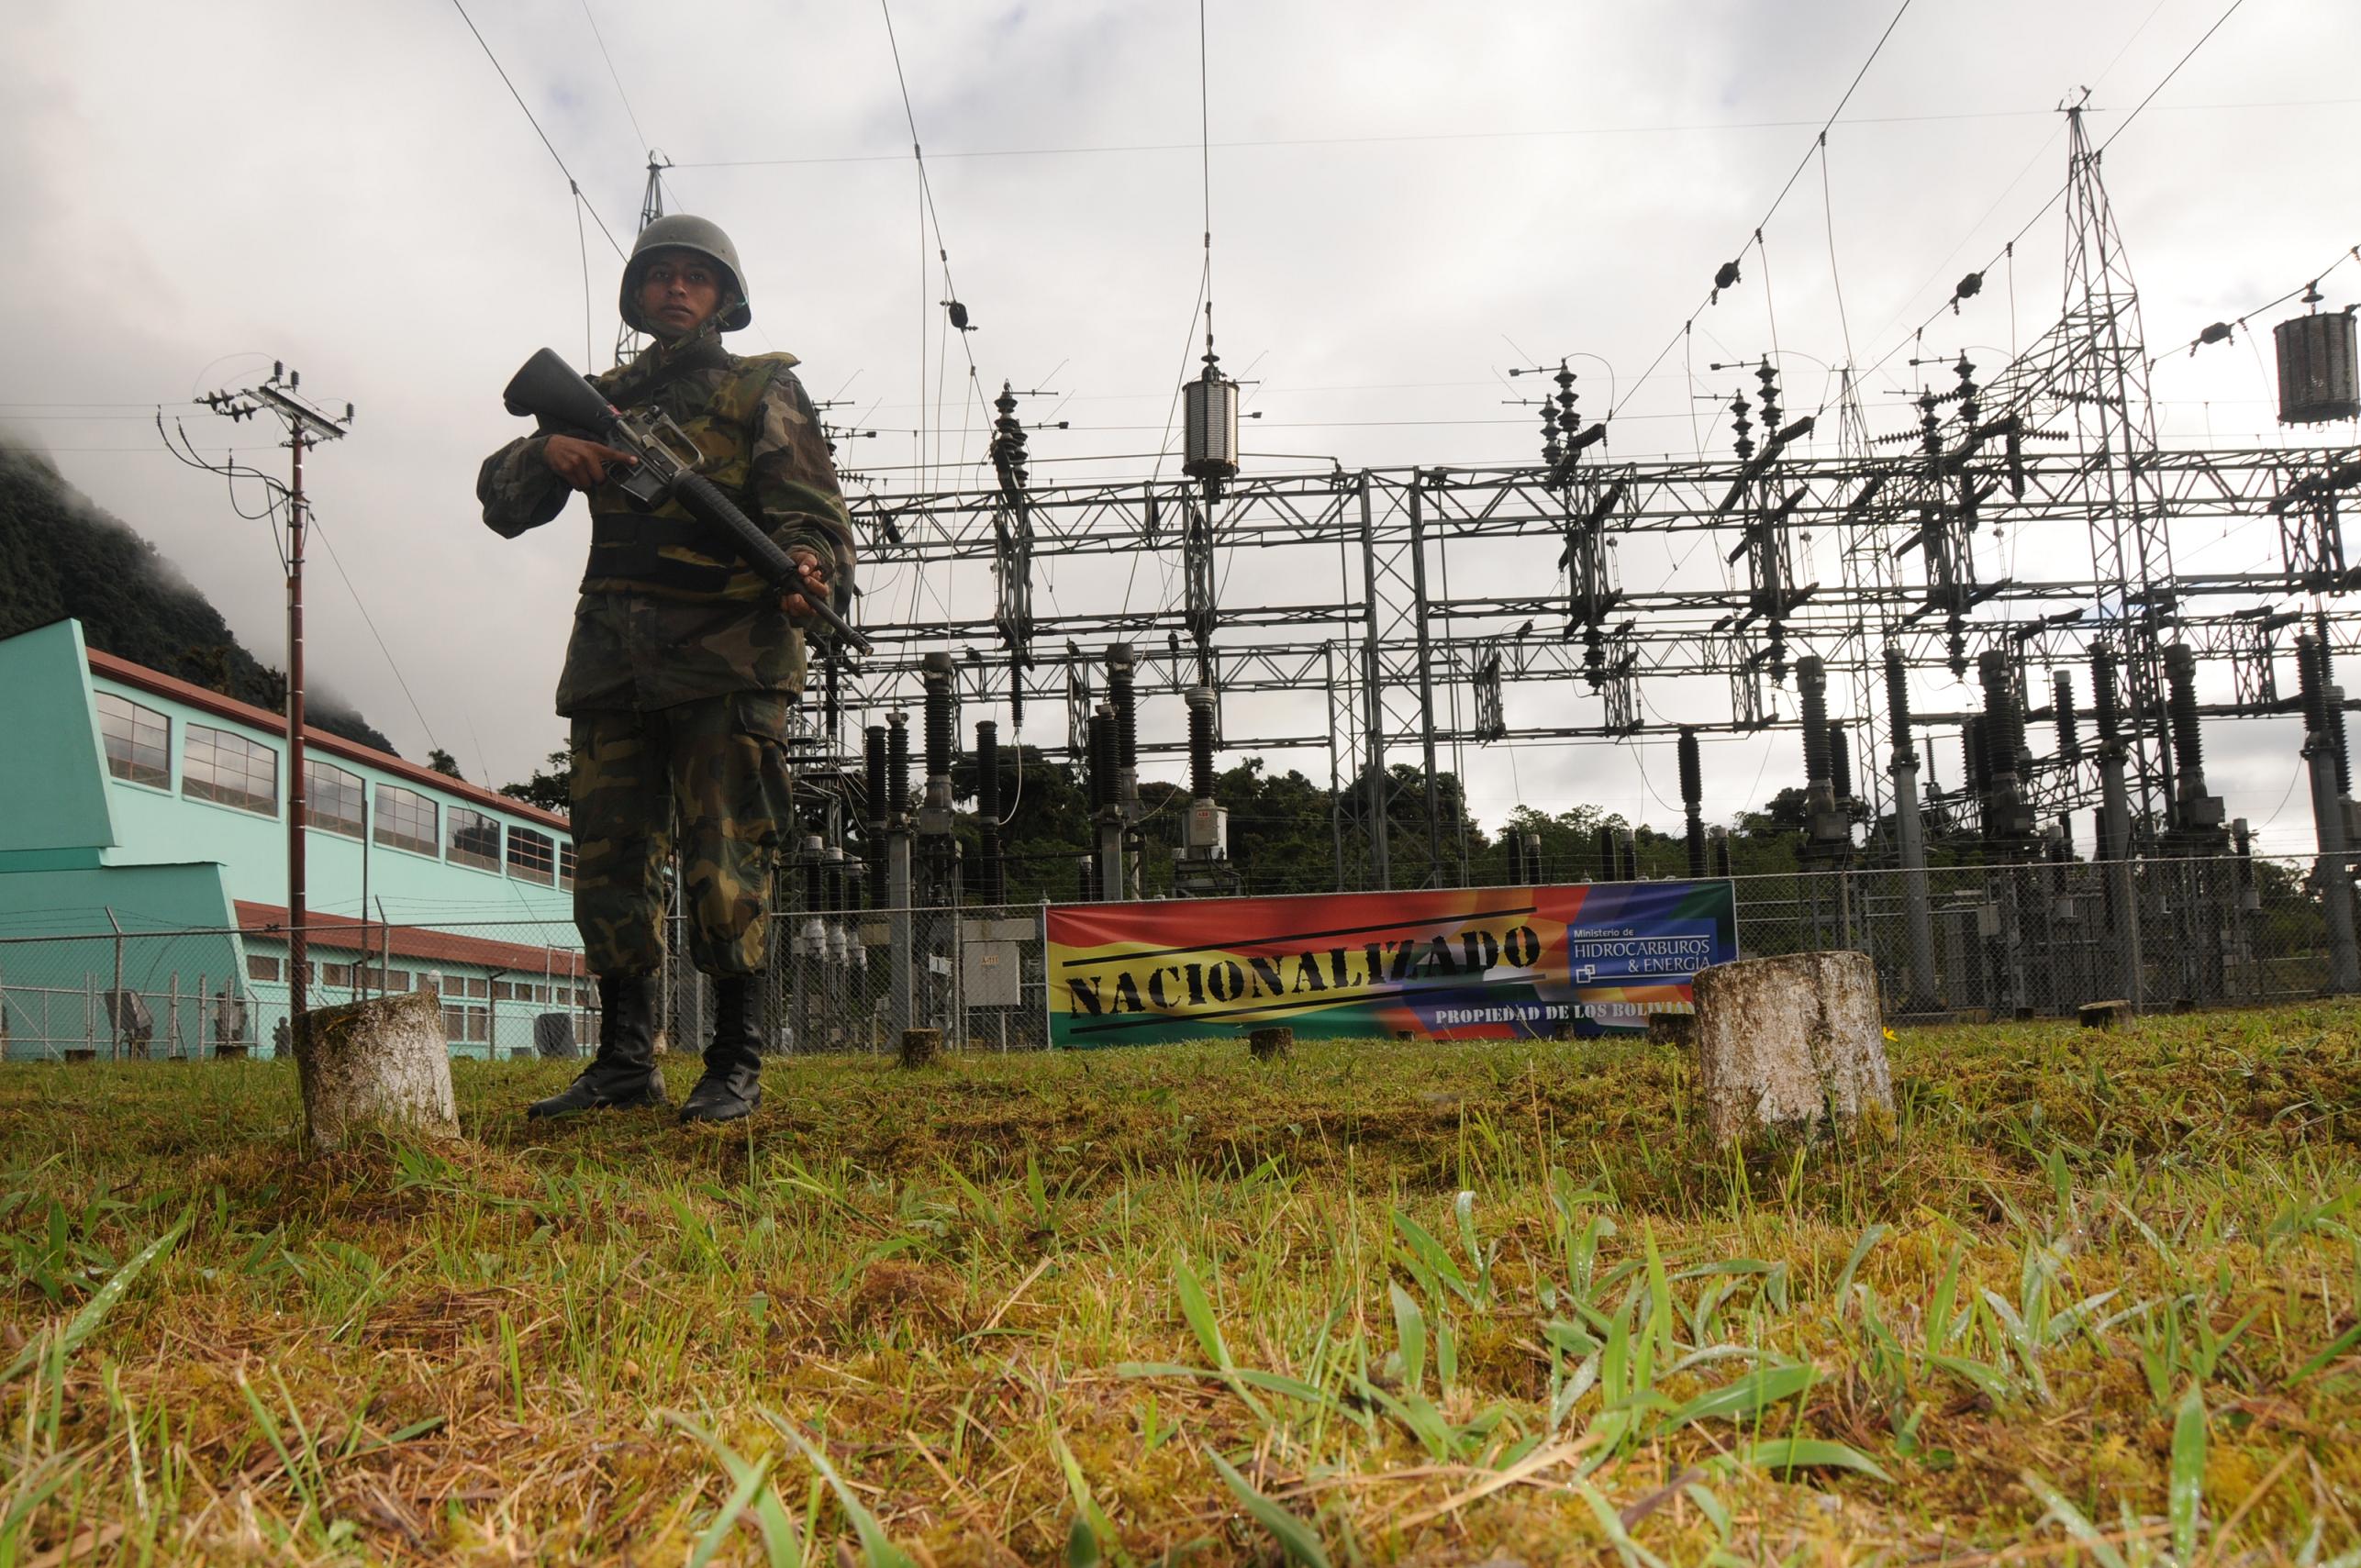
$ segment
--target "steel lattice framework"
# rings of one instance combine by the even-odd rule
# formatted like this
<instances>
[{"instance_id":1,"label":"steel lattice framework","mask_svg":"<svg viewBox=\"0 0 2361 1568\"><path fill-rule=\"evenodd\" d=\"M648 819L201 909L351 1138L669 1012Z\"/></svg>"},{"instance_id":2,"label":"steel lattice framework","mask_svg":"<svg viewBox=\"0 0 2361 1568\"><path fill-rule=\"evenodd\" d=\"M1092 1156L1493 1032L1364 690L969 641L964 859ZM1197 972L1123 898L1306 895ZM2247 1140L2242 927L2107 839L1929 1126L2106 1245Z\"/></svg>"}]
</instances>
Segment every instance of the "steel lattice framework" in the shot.
<instances>
[{"instance_id":1,"label":"steel lattice framework","mask_svg":"<svg viewBox=\"0 0 2361 1568\"><path fill-rule=\"evenodd\" d=\"M1222 735L1231 751L1325 750L1343 805L1337 830L1359 844L1375 885L1393 885L1403 794L1423 793L1425 844L1414 878L1449 877L1438 790L1445 753L1510 739L1626 741L1690 729L1743 733L1795 725L1777 691L1806 652L1853 694L1845 717L1869 747L1896 744L1877 695L1887 660L1965 679L1988 650L2002 650L2028 718L2055 718L2054 687L2031 677L2108 652L2128 675L2122 720L2132 810L2155 833L2169 828L2176 806L2165 650L2177 643L2231 673L2234 700L2196 710L2219 717L2288 712L2277 670L2300 620L2339 651L2361 649L2361 621L2338 602L2355 584L2341 538L2341 497L2361 482L2361 448L2166 450L2157 441L2135 288L2078 109L2070 110L2065 302L2055 325L1987 383L1962 355L1949 389L1920 395L1915 428L1872 439L1848 375L1834 409L1790 418L1774 366L1761 365L1754 401L1734 397L1731 454L1708 460L1608 461L1593 431L1531 466L1379 468L1239 477L1211 490L1193 480L1031 484L1016 444L996 448L996 485L863 497L853 510L872 571L989 570L995 585L990 616L869 622L874 655L830 668L814 747L848 757L863 726L915 703L922 652L957 647L961 700L992 706L1066 705L1068 745L1043 751L1075 757L1105 644L1131 643L1142 700L1210 684L1226 702L1263 694L1297 695L1271 733ZM1130 556L1166 562L1181 587L1166 606L1042 611L1033 587L1057 562ZM2099 786L2092 766L2062 739L2056 755L2033 759L2026 792L2046 818L2090 803ZM2173 540L2233 531L2271 545L2277 563L2233 571L2176 571ZM1719 557L1721 581L1628 588L1618 568L1634 547ZM1224 605L1218 559L1243 552L1302 592ZM1722 714L1661 718L1645 688L1680 679L1727 689ZM1975 547L2008 534L2051 566L2041 575L1980 577ZM1569 698L1551 723L1510 723L1506 691L1519 683L1556 683ZM1520 592L1453 592L1453 560L1497 583L1507 566ZM1799 451L1822 416L1841 422L1833 457ZM1883 805L1882 769L1863 766L1864 797ZM1958 724L1969 715L1922 713L1918 726Z\"/></svg>"}]
</instances>

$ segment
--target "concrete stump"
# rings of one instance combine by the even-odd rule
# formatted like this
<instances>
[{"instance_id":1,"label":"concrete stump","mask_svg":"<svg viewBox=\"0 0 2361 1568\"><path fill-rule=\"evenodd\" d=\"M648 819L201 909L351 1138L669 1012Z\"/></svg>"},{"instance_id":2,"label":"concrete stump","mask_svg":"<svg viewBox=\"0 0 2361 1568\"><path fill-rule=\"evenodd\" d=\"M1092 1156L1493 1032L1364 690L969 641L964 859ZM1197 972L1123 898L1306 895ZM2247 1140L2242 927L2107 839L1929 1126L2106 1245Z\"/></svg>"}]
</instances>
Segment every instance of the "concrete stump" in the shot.
<instances>
[{"instance_id":1,"label":"concrete stump","mask_svg":"<svg viewBox=\"0 0 2361 1568\"><path fill-rule=\"evenodd\" d=\"M1270 1027L1253 1029L1249 1037L1250 1054L1257 1062L1268 1062L1291 1055L1292 1029L1286 1027Z\"/></svg>"},{"instance_id":2,"label":"concrete stump","mask_svg":"<svg viewBox=\"0 0 2361 1568\"><path fill-rule=\"evenodd\" d=\"M902 1068L918 1068L932 1063L941 1053L942 1035L939 1029L910 1029L903 1031L899 1043L898 1062Z\"/></svg>"},{"instance_id":3,"label":"concrete stump","mask_svg":"<svg viewBox=\"0 0 2361 1568\"><path fill-rule=\"evenodd\" d=\"M1718 1144L1732 1141L1754 1128L1813 1123L1829 1115L1848 1122L1865 1110L1894 1111L1889 1068L1884 1051L1874 966L1868 955L1854 951L1821 951L1749 960L1705 968L1695 976L1695 1001L1699 1076L1708 1129Z\"/></svg>"},{"instance_id":4,"label":"concrete stump","mask_svg":"<svg viewBox=\"0 0 2361 1568\"><path fill-rule=\"evenodd\" d=\"M2077 1007L2077 1017L2082 1028L2098 1029L2111 1029L2131 1019L2132 1010L2128 1001L2120 998L2083 1003Z\"/></svg>"},{"instance_id":5,"label":"concrete stump","mask_svg":"<svg viewBox=\"0 0 2361 1568\"><path fill-rule=\"evenodd\" d=\"M311 1147L319 1153L340 1149L352 1132L369 1125L447 1138L459 1135L449 1059L439 999L432 994L411 991L308 1012L295 1053Z\"/></svg>"},{"instance_id":6,"label":"concrete stump","mask_svg":"<svg viewBox=\"0 0 2361 1568\"><path fill-rule=\"evenodd\" d=\"M241 1061L249 1059L249 1047L243 1042L229 1042L217 1045L214 1052L215 1059L225 1061Z\"/></svg>"},{"instance_id":7,"label":"concrete stump","mask_svg":"<svg viewBox=\"0 0 2361 1568\"><path fill-rule=\"evenodd\" d=\"M1667 1043L1687 1044L1695 1041L1697 1031L1697 1019L1693 1013L1655 1013L1647 1017L1647 1038L1651 1043Z\"/></svg>"}]
</instances>

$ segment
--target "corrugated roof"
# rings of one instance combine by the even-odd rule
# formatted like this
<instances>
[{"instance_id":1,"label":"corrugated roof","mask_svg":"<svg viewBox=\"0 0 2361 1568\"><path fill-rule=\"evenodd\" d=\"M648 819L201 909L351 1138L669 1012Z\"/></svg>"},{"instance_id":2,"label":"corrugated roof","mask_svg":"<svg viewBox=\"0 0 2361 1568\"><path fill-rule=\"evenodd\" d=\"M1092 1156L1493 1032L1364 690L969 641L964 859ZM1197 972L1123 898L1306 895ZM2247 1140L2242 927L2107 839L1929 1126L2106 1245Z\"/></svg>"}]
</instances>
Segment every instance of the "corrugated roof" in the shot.
<instances>
[{"instance_id":1,"label":"corrugated roof","mask_svg":"<svg viewBox=\"0 0 2361 1568\"><path fill-rule=\"evenodd\" d=\"M518 975L587 976L590 973L581 951L498 940L418 927L364 922L347 917L311 913L306 916L306 946L374 957L389 950L392 959L412 962L460 963L508 972ZM286 907L238 899L235 906L239 928L246 936L284 937L287 913Z\"/></svg>"},{"instance_id":2,"label":"corrugated roof","mask_svg":"<svg viewBox=\"0 0 2361 1568\"><path fill-rule=\"evenodd\" d=\"M459 780L394 755L305 725L306 750L339 756L407 779L440 794L571 833L568 817L465 781ZM285 736L285 717L93 648L87 653L93 673L274 735Z\"/></svg>"}]
</instances>

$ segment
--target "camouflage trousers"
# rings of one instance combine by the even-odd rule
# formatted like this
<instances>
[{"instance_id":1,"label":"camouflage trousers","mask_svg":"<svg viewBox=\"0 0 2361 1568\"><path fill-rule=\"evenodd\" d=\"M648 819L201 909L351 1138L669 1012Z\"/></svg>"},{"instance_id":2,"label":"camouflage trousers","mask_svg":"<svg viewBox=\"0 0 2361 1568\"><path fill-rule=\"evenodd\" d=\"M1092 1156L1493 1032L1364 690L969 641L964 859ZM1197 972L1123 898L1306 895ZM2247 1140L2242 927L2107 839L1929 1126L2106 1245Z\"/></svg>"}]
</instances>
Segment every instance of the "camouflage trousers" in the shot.
<instances>
[{"instance_id":1,"label":"camouflage trousers","mask_svg":"<svg viewBox=\"0 0 2361 1568\"><path fill-rule=\"evenodd\" d=\"M642 973L657 969L663 959L668 875L675 845L680 851L690 955L700 972L721 976L752 973L764 967L773 860L791 819L791 784L783 745L788 697L760 690L705 697L653 710L596 710L576 714L572 720L572 820L577 860L574 903L589 967L600 974Z\"/></svg>"}]
</instances>

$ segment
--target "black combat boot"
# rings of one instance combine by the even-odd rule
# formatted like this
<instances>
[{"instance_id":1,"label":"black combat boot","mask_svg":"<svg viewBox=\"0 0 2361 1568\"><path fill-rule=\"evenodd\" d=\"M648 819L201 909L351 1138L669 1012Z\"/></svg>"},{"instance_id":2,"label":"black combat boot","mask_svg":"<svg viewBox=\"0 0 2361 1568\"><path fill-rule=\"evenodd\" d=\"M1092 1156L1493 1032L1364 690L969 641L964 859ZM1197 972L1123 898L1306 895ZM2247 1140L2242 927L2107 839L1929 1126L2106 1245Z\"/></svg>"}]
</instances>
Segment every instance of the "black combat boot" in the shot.
<instances>
[{"instance_id":1,"label":"black combat boot","mask_svg":"<svg viewBox=\"0 0 2361 1568\"><path fill-rule=\"evenodd\" d=\"M592 1062L568 1088L527 1108L529 1118L560 1117L595 1109L620 1109L669 1105L660 1070L654 1060L653 1019L656 986L654 974L601 976L598 981L601 1012L599 1046Z\"/></svg>"},{"instance_id":2,"label":"black combat boot","mask_svg":"<svg viewBox=\"0 0 2361 1568\"><path fill-rule=\"evenodd\" d=\"M761 1102L761 1040L759 1025L758 975L716 976L716 1006L713 1040L704 1053L705 1072L683 1105L679 1118L682 1122L734 1120L750 1116Z\"/></svg>"}]
</instances>

